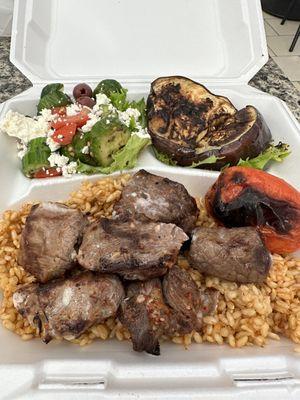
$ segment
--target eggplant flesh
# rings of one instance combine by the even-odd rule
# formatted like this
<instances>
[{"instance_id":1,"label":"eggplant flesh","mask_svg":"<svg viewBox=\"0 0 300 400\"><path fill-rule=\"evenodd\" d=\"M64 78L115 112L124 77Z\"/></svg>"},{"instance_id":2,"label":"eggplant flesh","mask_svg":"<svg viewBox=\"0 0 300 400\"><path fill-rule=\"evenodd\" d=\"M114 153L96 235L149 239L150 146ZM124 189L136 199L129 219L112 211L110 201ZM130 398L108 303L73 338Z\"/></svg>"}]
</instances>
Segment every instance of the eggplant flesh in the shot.
<instances>
[{"instance_id":1,"label":"eggplant flesh","mask_svg":"<svg viewBox=\"0 0 300 400\"><path fill-rule=\"evenodd\" d=\"M256 108L252 106L248 106L238 111L226 97L214 95L203 86L187 78L174 76L175 77L158 78L151 84L151 91L147 101L148 131L151 136L154 147L159 151L167 155L180 166L190 166L212 156L218 157L214 164L202 164L200 168L206 168L218 170L227 164L236 165L240 159L253 158L266 149L272 139L270 131L263 118Z\"/></svg>"}]
</instances>

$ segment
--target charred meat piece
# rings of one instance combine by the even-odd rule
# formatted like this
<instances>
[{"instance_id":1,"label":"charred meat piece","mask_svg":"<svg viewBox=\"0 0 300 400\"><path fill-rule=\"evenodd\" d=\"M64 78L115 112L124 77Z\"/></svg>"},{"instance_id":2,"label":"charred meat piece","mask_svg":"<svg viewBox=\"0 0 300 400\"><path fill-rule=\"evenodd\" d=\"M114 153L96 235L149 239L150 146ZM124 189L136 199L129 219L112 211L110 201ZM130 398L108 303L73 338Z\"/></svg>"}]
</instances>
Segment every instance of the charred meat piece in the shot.
<instances>
[{"instance_id":1,"label":"charred meat piece","mask_svg":"<svg viewBox=\"0 0 300 400\"><path fill-rule=\"evenodd\" d=\"M81 239L82 232L87 223L87 217L83 215L80 211L70 208L61 204L48 202L39 204L33 206L26 220L25 226L22 232L18 260L19 264L27 271L36 277L39 282L46 282L51 279L61 276L69 269L73 266L76 253L76 247Z\"/></svg>"},{"instance_id":2,"label":"charred meat piece","mask_svg":"<svg viewBox=\"0 0 300 400\"><path fill-rule=\"evenodd\" d=\"M230 101L225 97L215 95L203 86L187 78L178 76L157 78L151 85L151 91L147 103L148 130L155 148L165 154L179 165L186 166L202 161L211 156L218 157L217 163L209 164L202 164L200 168L218 169L229 163L236 165L240 158L255 157L267 147L271 140L271 133L260 113L253 106L247 106L238 112Z\"/></svg>"},{"instance_id":3,"label":"charred meat piece","mask_svg":"<svg viewBox=\"0 0 300 400\"><path fill-rule=\"evenodd\" d=\"M213 313L216 309L218 298L218 292L213 289L199 289L196 284L187 271L184 270L177 266L173 266L168 272L163 281L163 290L166 301L172 308L174 310L181 314L191 321L193 328L198 331L202 330L203 316Z\"/></svg>"},{"instance_id":4,"label":"charred meat piece","mask_svg":"<svg viewBox=\"0 0 300 400\"><path fill-rule=\"evenodd\" d=\"M191 266L203 273L231 281L242 283L262 283L269 271L271 264L271 258L269 253L265 247L260 235L256 229L251 227L229 229L221 227L205 228L199 227L194 230L189 255Z\"/></svg>"},{"instance_id":5,"label":"charred meat piece","mask_svg":"<svg viewBox=\"0 0 300 400\"><path fill-rule=\"evenodd\" d=\"M198 214L198 209L194 198L190 196L183 185L163 177L151 174L144 170L141 170L134 175L122 192L121 198L117 203L114 208L117 215L124 219L135 219L143 221L152 221L157 222L172 223L180 227L189 235L195 226Z\"/></svg>"},{"instance_id":6,"label":"charred meat piece","mask_svg":"<svg viewBox=\"0 0 300 400\"><path fill-rule=\"evenodd\" d=\"M206 195L206 206L209 212L218 222L223 224L227 227L248 226L256 226L263 238L267 248L274 253L284 254L296 251L300 248L300 192L283 180L266 172L247 167L233 167L227 169L221 173L218 179Z\"/></svg>"},{"instance_id":7,"label":"charred meat piece","mask_svg":"<svg viewBox=\"0 0 300 400\"><path fill-rule=\"evenodd\" d=\"M68 279L61 279L43 284L33 283L22 287L13 294L13 302L15 307L23 317L27 318L30 324L39 328L41 336L46 343L55 338L65 338L70 340L79 336L94 324L99 323L116 314L118 307L124 296L124 290L119 278L113 275L108 275L89 272L87 271Z\"/></svg>"},{"instance_id":8,"label":"charred meat piece","mask_svg":"<svg viewBox=\"0 0 300 400\"><path fill-rule=\"evenodd\" d=\"M92 224L85 230L80 248L78 254L78 261L80 265L87 269L120 274L126 279L135 280L143 280L160 276L166 273L167 269L175 264L181 245L189 238L180 228L173 224L133 221L123 222L119 220L111 220L103 218L98 222Z\"/></svg>"},{"instance_id":9,"label":"charred meat piece","mask_svg":"<svg viewBox=\"0 0 300 400\"><path fill-rule=\"evenodd\" d=\"M176 332L180 334L185 334L191 332L193 328L189 320L177 314L164 303L160 279L152 279L145 282L133 283L128 287L126 298L122 301L119 312L119 317L121 322L130 332L134 350L139 352L144 351L156 355L160 355L159 339L162 334L172 335Z\"/></svg>"}]
</instances>

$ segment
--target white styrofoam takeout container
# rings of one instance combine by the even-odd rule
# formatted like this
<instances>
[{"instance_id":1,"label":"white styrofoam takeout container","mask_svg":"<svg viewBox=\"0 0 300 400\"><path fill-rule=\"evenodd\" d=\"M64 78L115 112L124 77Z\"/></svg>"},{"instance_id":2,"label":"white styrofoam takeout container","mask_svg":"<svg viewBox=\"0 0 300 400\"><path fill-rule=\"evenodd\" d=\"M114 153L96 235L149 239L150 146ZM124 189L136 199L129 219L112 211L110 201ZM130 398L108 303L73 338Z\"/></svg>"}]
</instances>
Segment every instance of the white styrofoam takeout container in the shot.
<instances>
[{"instance_id":1,"label":"white styrofoam takeout container","mask_svg":"<svg viewBox=\"0 0 300 400\"><path fill-rule=\"evenodd\" d=\"M15 0L11 53L11 61L34 83L32 88L0 106L0 119L10 109L34 116L41 89L48 82L64 82L67 92L71 92L74 84L84 81L94 85L104 78L116 78L127 88L132 99L148 95L150 82L158 76L179 74L190 77L208 86L212 91L229 97L238 109L250 103L260 110L271 130L275 142L281 140L291 145L292 153L282 164L273 164L269 170L300 189L300 140L298 124L283 102L248 86L247 83L268 59L263 23L259 0L76 0ZM264 348L252 347L235 350L228 347L207 344L191 346L189 350L170 343L162 344L162 355L158 357L133 352L129 342L98 341L84 348L64 342L45 345L38 341L23 342L15 335L0 326L0 399L117 399L155 398L174 399L237 399L242 395L251 400L263 396L267 399L300 399L300 361L293 351L294 345L287 340L272 343ZM0 198L0 210L17 207L26 200L62 200L84 179L94 180L100 177L75 176L70 179L60 177L41 180L29 180L22 175L13 139L1 134L0 143L2 192ZM146 149L140 158L136 170L142 167L151 172L171 178L184 184L192 195L203 196L219 173L208 171L166 166L155 159L150 149Z\"/></svg>"}]
</instances>

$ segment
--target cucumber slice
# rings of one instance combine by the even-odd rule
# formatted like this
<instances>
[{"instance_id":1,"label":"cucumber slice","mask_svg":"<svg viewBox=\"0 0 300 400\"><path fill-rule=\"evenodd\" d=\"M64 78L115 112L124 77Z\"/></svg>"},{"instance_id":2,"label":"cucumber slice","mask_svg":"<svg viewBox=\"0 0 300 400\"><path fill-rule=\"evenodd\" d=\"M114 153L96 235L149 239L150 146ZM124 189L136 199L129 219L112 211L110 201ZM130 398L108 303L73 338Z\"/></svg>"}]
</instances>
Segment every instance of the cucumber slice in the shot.
<instances>
[{"instance_id":1,"label":"cucumber slice","mask_svg":"<svg viewBox=\"0 0 300 400\"><path fill-rule=\"evenodd\" d=\"M113 155L117 152L124 146L125 146L130 137L130 132L128 128L117 120L111 122L107 124L102 120L96 123L93 127L90 133L90 154L95 161L96 159L97 165L105 167L109 166L113 161Z\"/></svg>"},{"instance_id":2,"label":"cucumber slice","mask_svg":"<svg viewBox=\"0 0 300 400\"><path fill-rule=\"evenodd\" d=\"M22 160L22 170L25 176L32 177L34 173L40 170L45 167L49 166L48 156L49 157L51 153L50 148L47 146L45 137L43 137L33 139L29 142L27 151Z\"/></svg>"},{"instance_id":3,"label":"cucumber slice","mask_svg":"<svg viewBox=\"0 0 300 400\"><path fill-rule=\"evenodd\" d=\"M70 161L75 161L76 159L74 149L72 145L73 144L69 144L69 145L64 146L60 148L60 154L65 156L69 158Z\"/></svg>"},{"instance_id":4,"label":"cucumber slice","mask_svg":"<svg viewBox=\"0 0 300 400\"><path fill-rule=\"evenodd\" d=\"M84 163L89 164L93 166L96 166L97 164L96 160L92 158L90 154L90 149L89 151L88 153L83 153L82 151L87 145L90 148L90 132L84 133L84 134L79 132L77 133L76 133L72 141L72 145L74 153L75 153L75 157Z\"/></svg>"}]
</instances>

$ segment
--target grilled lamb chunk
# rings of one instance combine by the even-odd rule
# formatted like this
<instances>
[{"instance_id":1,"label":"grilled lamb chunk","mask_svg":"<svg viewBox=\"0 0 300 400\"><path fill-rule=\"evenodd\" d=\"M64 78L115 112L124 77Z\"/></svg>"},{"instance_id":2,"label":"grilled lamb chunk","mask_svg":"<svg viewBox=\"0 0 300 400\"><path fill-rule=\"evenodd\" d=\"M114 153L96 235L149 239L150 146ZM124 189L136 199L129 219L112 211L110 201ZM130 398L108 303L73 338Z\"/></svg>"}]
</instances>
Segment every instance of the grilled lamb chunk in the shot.
<instances>
[{"instance_id":1,"label":"grilled lamb chunk","mask_svg":"<svg viewBox=\"0 0 300 400\"><path fill-rule=\"evenodd\" d=\"M23 317L26 317L31 325L39 328L43 340L47 343L54 338L60 338L73 339L79 336L94 324L99 323L116 314L118 307L124 296L124 290L119 278L113 275L106 275L87 271L68 279L61 279L52 281L45 284L32 283L22 287L13 294L13 302L15 307Z\"/></svg>"},{"instance_id":2,"label":"grilled lamb chunk","mask_svg":"<svg viewBox=\"0 0 300 400\"><path fill-rule=\"evenodd\" d=\"M189 235L195 226L198 215L198 209L194 198L190 196L183 185L163 177L151 174L143 169L136 173L123 190L121 197L114 208L117 215L124 219L134 219L144 221L152 221L157 222L172 223L180 227Z\"/></svg>"},{"instance_id":3,"label":"grilled lamb chunk","mask_svg":"<svg viewBox=\"0 0 300 400\"><path fill-rule=\"evenodd\" d=\"M33 206L27 218L21 237L18 260L21 266L27 271L36 277L38 281L44 283L54 278L61 276L74 265L75 249L81 239L82 232L87 223L87 217L79 211L58 203L47 202Z\"/></svg>"},{"instance_id":4,"label":"grilled lamb chunk","mask_svg":"<svg viewBox=\"0 0 300 400\"><path fill-rule=\"evenodd\" d=\"M219 292L213 289L199 289L187 271L184 270L177 266L173 266L168 272L163 281L163 290L166 301L174 310L191 320L192 327L199 332L202 328L203 322L203 316L211 314L216 310Z\"/></svg>"},{"instance_id":5,"label":"grilled lamb chunk","mask_svg":"<svg viewBox=\"0 0 300 400\"><path fill-rule=\"evenodd\" d=\"M205 228L199 227L194 230L189 255L190 262L193 268L197 269L203 273L231 281L242 283L262 283L267 275L271 265L271 258L257 230L252 227L235 228L229 229L221 227Z\"/></svg>"},{"instance_id":6,"label":"grilled lamb chunk","mask_svg":"<svg viewBox=\"0 0 300 400\"><path fill-rule=\"evenodd\" d=\"M172 335L176 332L180 334L185 334L191 332L193 328L189 320L177 314L169 307L164 303L160 279L155 278L144 282L133 283L129 285L127 292L127 296L122 302L119 311L119 317L121 322L130 332L134 350L139 352L144 351L154 355L160 355L159 339L163 334Z\"/></svg>"},{"instance_id":7,"label":"grilled lamb chunk","mask_svg":"<svg viewBox=\"0 0 300 400\"><path fill-rule=\"evenodd\" d=\"M187 235L178 227L172 224L133 221L123 222L119 220L111 220L103 218L98 222L92 224L86 228L78 254L78 262L86 269L112 273L117 273L121 275L126 279L135 280L143 280L160 276L166 273L167 269L175 264L177 256L183 242L188 239Z\"/></svg>"}]
</instances>

